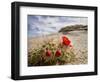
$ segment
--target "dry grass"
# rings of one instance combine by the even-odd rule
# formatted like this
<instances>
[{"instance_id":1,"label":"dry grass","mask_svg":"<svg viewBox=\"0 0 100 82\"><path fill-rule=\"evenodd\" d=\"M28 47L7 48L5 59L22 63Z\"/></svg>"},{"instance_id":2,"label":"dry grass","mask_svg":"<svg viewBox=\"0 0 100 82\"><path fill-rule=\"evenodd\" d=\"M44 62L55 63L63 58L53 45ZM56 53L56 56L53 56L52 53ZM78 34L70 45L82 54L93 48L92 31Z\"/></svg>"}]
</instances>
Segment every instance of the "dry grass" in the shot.
<instances>
[{"instance_id":1,"label":"dry grass","mask_svg":"<svg viewBox=\"0 0 100 82\"><path fill-rule=\"evenodd\" d=\"M81 64L87 64L88 63L88 59L87 44L87 31L72 31L70 32L66 33L68 34L64 34L71 40L73 47L73 52L75 56L74 61L72 61L64 63L65 64L74 64L74 65L78 64L76 65ZM48 35L50 36L45 36L34 38L29 38L28 41L28 54L29 52L28 56L29 60L28 58L29 61L32 54L29 53L34 52L36 52L33 50L39 49L44 45L48 43L49 42L55 42L53 43L57 45L54 46L58 46L58 45L60 41L60 39L63 34L61 33L57 33L59 34Z\"/></svg>"}]
</instances>

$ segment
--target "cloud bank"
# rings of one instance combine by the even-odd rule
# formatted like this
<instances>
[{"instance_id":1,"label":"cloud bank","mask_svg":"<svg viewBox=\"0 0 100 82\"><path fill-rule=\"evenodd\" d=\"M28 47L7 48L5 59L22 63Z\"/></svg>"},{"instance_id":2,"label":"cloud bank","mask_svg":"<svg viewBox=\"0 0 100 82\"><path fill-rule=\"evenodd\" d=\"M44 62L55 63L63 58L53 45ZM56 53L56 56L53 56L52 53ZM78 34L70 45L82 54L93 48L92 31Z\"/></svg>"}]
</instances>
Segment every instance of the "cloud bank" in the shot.
<instances>
[{"instance_id":1,"label":"cloud bank","mask_svg":"<svg viewBox=\"0 0 100 82\"><path fill-rule=\"evenodd\" d=\"M80 24L87 25L88 21L88 18L86 17L74 17L60 16L49 16L37 15L39 16L35 15L28 15L28 37L35 37L43 35L55 33L59 31L62 27L69 25Z\"/></svg>"}]
</instances>

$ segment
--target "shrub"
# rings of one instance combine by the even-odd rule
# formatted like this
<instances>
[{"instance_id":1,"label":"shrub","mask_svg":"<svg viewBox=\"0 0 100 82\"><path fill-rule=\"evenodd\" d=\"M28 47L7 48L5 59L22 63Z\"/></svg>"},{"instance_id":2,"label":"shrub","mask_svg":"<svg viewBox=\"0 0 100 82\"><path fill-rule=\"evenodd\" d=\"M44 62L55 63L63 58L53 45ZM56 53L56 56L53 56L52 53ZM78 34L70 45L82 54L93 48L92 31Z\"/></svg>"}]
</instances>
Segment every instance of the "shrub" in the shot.
<instances>
[{"instance_id":1,"label":"shrub","mask_svg":"<svg viewBox=\"0 0 100 82\"><path fill-rule=\"evenodd\" d=\"M71 41L67 38L69 37L63 36L62 35L61 42L57 42L53 40L48 42L45 42L44 46L43 44L42 47L38 48L39 49L34 49L34 50L28 53L29 54L28 61L29 66L40 66L55 65L62 65L73 62L75 58L74 50L72 44L71 46Z\"/></svg>"}]
</instances>

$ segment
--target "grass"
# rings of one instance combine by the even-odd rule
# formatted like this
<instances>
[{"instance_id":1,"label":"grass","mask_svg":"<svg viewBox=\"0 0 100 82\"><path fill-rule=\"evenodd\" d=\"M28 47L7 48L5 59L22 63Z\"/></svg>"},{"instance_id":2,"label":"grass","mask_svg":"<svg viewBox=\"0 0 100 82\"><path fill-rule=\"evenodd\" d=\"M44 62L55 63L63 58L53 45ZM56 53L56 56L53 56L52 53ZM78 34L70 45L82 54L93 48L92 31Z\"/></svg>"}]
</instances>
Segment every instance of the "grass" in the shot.
<instances>
[{"instance_id":1,"label":"grass","mask_svg":"<svg viewBox=\"0 0 100 82\"><path fill-rule=\"evenodd\" d=\"M41 66L56 65L63 65L69 63L74 62L75 58L75 55L73 47L66 46L62 44L59 42L58 43L55 39L51 39L53 40L46 41L43 43L45 44L40 47L36 49L34 49L27 54L29 54L28 61L28 65L31 66ZM60 54L58 53L60 55L56 56L56 52L57 50L60 51ZM48 51L49 49L50 54L48 55L46 55L46 51Z\"/></svg>"}]
</instances>

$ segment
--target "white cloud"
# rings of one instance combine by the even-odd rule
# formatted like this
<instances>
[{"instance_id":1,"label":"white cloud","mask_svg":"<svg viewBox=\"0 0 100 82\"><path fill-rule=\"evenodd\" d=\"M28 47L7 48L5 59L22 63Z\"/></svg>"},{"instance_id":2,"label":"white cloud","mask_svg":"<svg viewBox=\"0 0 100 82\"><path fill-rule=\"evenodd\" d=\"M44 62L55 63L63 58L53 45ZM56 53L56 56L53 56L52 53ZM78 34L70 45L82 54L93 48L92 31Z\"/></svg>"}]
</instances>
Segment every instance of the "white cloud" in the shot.
<instances>
[{"instance_id":1,"label":"white cloud","mask_svg":"<svg viewBox=\"0 0 100 82\"><path fill-rule=\"evenodd\" d=\"M30 16L29 14L28 19L28 28L30 28L28 31L29 37L31 35L32 36L36 36L37 34L41 34L39 35L44 34L48 34L56 32L63 27L69 25L80 24L87 25L88 21L88 18L84 17L69 17L55 16L36 16L32 15ZM35 29L39 28L38 29L38 30Z\"/></svg>"}]
</instances>

